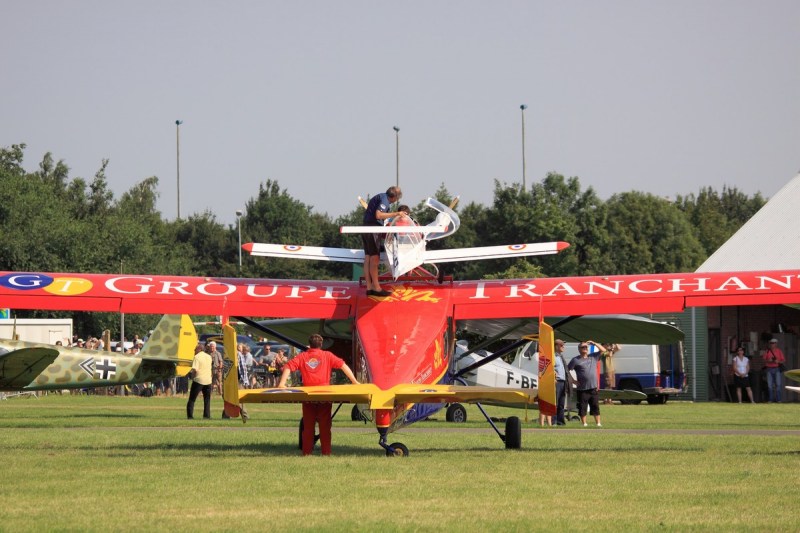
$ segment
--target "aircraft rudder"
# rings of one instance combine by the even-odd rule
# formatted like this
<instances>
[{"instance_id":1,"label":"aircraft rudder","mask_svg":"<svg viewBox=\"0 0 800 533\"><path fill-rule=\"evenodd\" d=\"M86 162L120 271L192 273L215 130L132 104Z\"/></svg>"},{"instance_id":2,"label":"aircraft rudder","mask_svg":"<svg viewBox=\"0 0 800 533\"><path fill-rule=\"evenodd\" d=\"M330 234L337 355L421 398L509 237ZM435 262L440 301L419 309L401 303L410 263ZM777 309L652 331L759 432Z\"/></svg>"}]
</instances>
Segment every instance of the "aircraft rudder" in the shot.
<instances>
[{"instance_id":1,"label":"aircraft rudder","mask_svg":"<svg viewBox=\"0 0 800 533\"><path fill-rule=\"evenodd\" d=\"M198 341L198 337L194 326L189 315L164 315L150 336L139 355L143 358L178 360L176 375L183 375L190 369L194 355L194 349Z\"/></svg>"}]
</instances>

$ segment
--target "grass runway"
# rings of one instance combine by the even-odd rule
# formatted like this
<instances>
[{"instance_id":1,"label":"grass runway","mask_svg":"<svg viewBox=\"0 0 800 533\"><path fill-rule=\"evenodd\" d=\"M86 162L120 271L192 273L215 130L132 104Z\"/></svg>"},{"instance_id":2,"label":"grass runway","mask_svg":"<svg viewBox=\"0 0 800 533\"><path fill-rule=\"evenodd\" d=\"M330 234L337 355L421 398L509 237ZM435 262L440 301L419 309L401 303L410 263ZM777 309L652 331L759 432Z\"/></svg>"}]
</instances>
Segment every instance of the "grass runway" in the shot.
<instances>
[{"instance_id":1,"label":"grass runway","mask_svg":"<svg viewBox=\"0 0 800 533\"><path fill-rule=\"evenodd\" d=\"M468 407L468 422L457 427L444 421L444 414L391 435L410 448L410 458L385 458L373 426L351 421L347 404L334 420L333 457L301 457L297 448L299 405L249 405L250 422L220 419L221 401L214 397L212 420L185 420L185 398L153 398L52 395L39 398L19 397L0 402L0 453L4 463L0 476L0 531L229 531L256 530L291 531L575 531L797 531L800 527L796 507L800 499L800 404L669 403L665 405L602 406L603 428L578 428L575 421L565 428L536 428L536 411L527 412L522 450L506 450L475 407ZM524 411L487 407L492 416L526 416Z\"/></svg>"}]
</instances>

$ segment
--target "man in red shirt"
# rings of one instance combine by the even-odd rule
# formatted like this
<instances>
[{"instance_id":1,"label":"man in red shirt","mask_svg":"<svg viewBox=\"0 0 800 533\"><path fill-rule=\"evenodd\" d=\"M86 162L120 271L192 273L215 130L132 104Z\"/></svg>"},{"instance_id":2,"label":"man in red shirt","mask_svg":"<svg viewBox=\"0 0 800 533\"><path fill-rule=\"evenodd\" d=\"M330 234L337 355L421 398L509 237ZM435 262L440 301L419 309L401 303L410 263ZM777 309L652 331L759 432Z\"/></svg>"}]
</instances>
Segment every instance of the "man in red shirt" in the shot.
<instances>
[{"instance_id":1,"label":"man in red shirt","mask_svg":"<svg viewBox=\"0 0 800 533\"><path fill-rule=\"evenodd\" d=\"M778 346L778 340L774 338L769 341L768 347L764 354L764 367L767 373L767 377L769 397L769 402L781 402L781 392L782 384L780 367L785 361L785 357L782 351Z\"/></svg>"},{"instance_id":2,"label":"man in red shirt","mask_svg":"<svg viewBox=\"0 0 800 533\"><path fill-rule=\"evenodd\" d=\"M321 349L323 338L317 334L312 334L309 339L309 349L299 354L287 363L283 368L278 388L286 388L286 382L290 373L294 371L300 371L304 386L329 386L331 371L339 368L354 385L359 383L348 366L343 360L332 353ZM315 425L319 424L321 448L322 455L331 455L331 422L332 402L305 402L302 409L303 415L303 426L302 447L303 455L311 455L314 445Z\"/></svg>"}]
</instances>

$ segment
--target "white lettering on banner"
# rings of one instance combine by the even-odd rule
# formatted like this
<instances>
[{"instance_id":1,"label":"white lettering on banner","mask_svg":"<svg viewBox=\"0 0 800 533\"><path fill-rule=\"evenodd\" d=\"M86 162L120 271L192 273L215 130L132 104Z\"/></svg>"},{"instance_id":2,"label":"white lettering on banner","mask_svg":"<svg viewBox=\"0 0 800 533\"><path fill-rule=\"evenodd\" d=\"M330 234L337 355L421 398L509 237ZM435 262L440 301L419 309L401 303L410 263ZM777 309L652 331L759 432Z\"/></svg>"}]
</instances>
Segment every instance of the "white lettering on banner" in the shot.
<instances>
[{"instance_id":1,"label":"white lettering on banner","mask_svg":"<svg viewBox=\"0 0 800 533\"><path fill-rule=\"evenodd\" d=\"M737 277L731 277L726 280L720 285L714 289L715 291L728 292L728 287L735 287L739 290L753 290L744 283L744 282Z\"/></svg>"},{"instance_id":2,"label":"white lettering on banner","mask_svg":"<svg viewBox=\"0 0 800 533\"><path fill-rule=\"evenodd\" d=\"M487 284L494 283L498 284L503 282L499 280L491 280L489 281L477 281L474 295L470 296L470 299L487 299L491 297L485 295L485 289Z\"/></svg>"},{"instance_id":3,"label":"white lettering on banner","mask_svg":"<svg viewBox=\"0 0 800 533\"><path fill-rule=\"evenodd\" d=\"M621 282L617 281L612 282L613 286L608 285L598 282L594 281L590 281L587 285L588 285L588 291L584 294L591 295L595 295L600 293L595 292L595 288L602 289L607 292L618 295L619 294Z\"/></svg>"},{"instance_id":4,"label":"white lettering on banner","mask_svg":"<svg viewBox=\"0 0 800 533\"><path fill-rule=\"evenodd\" d=\"M347 288L339 288L332 286L325 286L325 294L321 299L349 299L352 297L347 294Z\"/></svg>"},{"instance_id":5,"label":"white lettering on banner","mask_svg":"<svg viewBox=\"0 0 800 533\"><path fill-rule=\"evenodd\" d=\"M286 298L304 298L300 294L301 292L306 293L312 293L317 291L316 287L310 286L292 285L291 288L290 295Z\"/></svg>"},{"instance_id":6,"label":"white lettering on banner","mask_svg":"<svg viewBox=\"0 0 800 533\"><path fill-rule=\"evenodd\" d=\"M197 287L197 292L209 296L226 296L231 294L236 291L236 287L230 284L213 282L211 282L202 284ZM224 288L224 292L213 292L208 289L213 287L220 287Z\"/></svg>"},{"instance_id":7,"label":"white lettering on banner","mask_svg":"<svg viewBox=\"0 0 800 533\"><path fill-rule=\"evenodd\" d=\"M8 282L11 286L28 288L41 286L43 282L41 278L35 275L20 275L12 276L8 278Z\"/></svg>"},{"instance_id":8,"label":"white lettering on banner","mask_svg":"<svg viewBox=\"0 0 800 533\"><path fill-rule=\"evenodd\" d=\"M248 284L247 286L246 295L253 297L262 298L266 297L266 298L274 296L277 294L278 287L274 285L266 286L262 285ZM271 289L268 293L262 294L257 294L256 289L263 287L270 287Z\"/></svg>"},{"instance_id":9,"label":"white lettering on banner","mask_svg":"<svg viewBox=\"0 0 800 533\"><path fill-rule=\"evenodd\" d=\"M672 288L666 292L708 292L709 290L706 285L706 282L711 278L695 278L691 280L681 279L676 279L670 280ZM691 287L697 287L692 291Z\"/></svg>"},{"instance_id":10,"label":"white lettering on banner","mask_svg":"<svg viewBox=\"0 0 800 533\"><path fill-rule=\"evenodd\" d=\"M644 294L653 294L658 293L663 291L661 280L646 280L636 280L629 284L629 289L633 292ZM649 290L645 290L644 288L640 288L639 285L646 283L654 283L658 284L658 288Z\"/></svg>"},{"instance_id":11,"label":"white lettering on banner","mask_svg":"<svg viewBox=\"0 0 800 533\"><path fill-rule=\"evenodd\" d=\"M757 290L768 290L768 287L765 286L765 282L767 280L773 284L782 287L780 288L791 289L792 287L792 279L796 276L787 275L783 276L784 280L783 283L777 279L771 277L765 276L758 276L759 281L760 279L760 284L757 288Z\"/></svg>"},{"instance_id":12,"label":"white lettering on banner","mask_svg":"<svg viewBox=\"0 0 800 533\"><path fill-rule=\"evenodd\" d=\"M163 281L161 289L156 293L165 295L170 294L175 294L169 291L174 290L181 294L186 295L191 295L191 293L185 289L189 284L188 282L174 281Z\"/></svg>"},{"instance_id":13,"label":"white lettering on banner","mask_svg":"<svg viewBox=\"0 0 800 533\"><path fill-rule=\"evenodd\" d=\"M511 285L508 297L512 298L516 298L521 297L520 292L531 297L537 298L541 296L532 290L536 288L534 284L527 284L523 285Z\"/></svg>"},{"instance_id":14,"label":"white lettering on banner","mask_svg":"<svg viewBox=\"0 0 800 533\"><path fill-rule=\"evenodd\" d=\"M551 289L545 296L555 296L561 293L571 296L576 296L580 294L572 288L570 284L565 282L561 282Z\"/></svg>"},{"instance_id":15,"label":"white lettering on banner","mask_svg":"<svg viewBox=\"0 0 800 533\"><path fill-rule=\"evenodd\" d=\"M115 277L107 280L105 283L107 289L113 292L127 294L144 294L149 292L153 285L142 284L136 285L140 289L135 291L123 290L116 286L119 281L125 281L139 279L148 281L152 281L152 278L140 277L142 278L132 277Z\"/></svg>"}]
</instances>

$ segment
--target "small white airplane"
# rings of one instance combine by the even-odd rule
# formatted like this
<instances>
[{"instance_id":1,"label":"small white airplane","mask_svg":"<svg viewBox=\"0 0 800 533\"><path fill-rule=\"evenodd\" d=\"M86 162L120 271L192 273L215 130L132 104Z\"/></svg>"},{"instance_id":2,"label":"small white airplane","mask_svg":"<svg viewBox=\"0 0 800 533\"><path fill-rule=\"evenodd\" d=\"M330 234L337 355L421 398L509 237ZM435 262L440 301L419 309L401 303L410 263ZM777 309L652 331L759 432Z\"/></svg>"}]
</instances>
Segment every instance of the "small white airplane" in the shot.
<instances>
[{"instance_id":1,"label":"small white airplane","mask_svg":"<svg viewBox=\"0 0 800 533\"><path fill-rule=\"evenodd\" d=\"M554 254L570 246L565 242L554 242L437 250L426 250L427 242L452 235L460 227L460 219L452 209L433 198L428 198L424 204L438 212L434 221L424 226L419 226L409 217L397 217L385 226L342 226L339 231L344 234L374 233L387 235L384 245L385 253L381 253L381 258L395 280L415 270L424 264L434 266L439 263L501 258L521 257ZM364 263L364 249L355 249L255 243L246 243L242 248L254 256L259 256L357 263ZM432 274L422 270L421 275L428 277Z\"/></svg>"}]
</instances>

